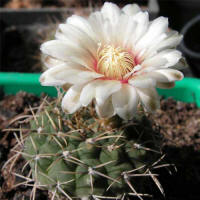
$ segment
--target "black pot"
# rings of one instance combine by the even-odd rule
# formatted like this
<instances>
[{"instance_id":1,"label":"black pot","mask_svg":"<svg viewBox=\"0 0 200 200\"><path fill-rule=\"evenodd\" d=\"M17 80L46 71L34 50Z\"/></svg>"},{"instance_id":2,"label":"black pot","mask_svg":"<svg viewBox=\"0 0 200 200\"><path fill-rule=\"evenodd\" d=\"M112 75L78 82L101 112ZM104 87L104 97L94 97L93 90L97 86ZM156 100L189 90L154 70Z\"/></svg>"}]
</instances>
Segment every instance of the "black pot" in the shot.
<instances>
[{"instance_id":1,"label":"black pot","mask_svg":"<svg viewBox=\"0 0 200 200\"><path fill-rule=\"evenodd\" d=\"M195 77L200 77L200 15L198 15L187 23L183 28L181 31L181 32L184 36L184 38L181 44L180 45L180 49L183 53L186 58L189 65Z\"/></svg>"}]
</instances>

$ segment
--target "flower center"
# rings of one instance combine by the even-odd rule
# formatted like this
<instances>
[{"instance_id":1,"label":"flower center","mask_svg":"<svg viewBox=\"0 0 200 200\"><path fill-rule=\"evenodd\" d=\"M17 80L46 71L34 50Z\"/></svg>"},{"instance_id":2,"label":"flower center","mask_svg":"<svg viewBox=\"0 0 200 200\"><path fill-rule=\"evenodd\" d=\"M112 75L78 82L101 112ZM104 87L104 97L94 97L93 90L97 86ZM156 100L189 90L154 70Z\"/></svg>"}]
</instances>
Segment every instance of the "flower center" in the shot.
<instances>
[{"instance_id":1,"label":"flower center","mask_svg":"<svg viewBox=\"0 0 200 200\"><path fill-rule=\"evenodd\" d=\"M110 45L107 45L102 48L100 47L98 50L98 59L97 68L98 72L102 73L103 74L108 78L120 80L123 80L123 78L127 73L131 72L135 65L134 59L132 55L128 52L122 48L118 47L116 47L116 48Z\"/></svg>"}]
</instances>

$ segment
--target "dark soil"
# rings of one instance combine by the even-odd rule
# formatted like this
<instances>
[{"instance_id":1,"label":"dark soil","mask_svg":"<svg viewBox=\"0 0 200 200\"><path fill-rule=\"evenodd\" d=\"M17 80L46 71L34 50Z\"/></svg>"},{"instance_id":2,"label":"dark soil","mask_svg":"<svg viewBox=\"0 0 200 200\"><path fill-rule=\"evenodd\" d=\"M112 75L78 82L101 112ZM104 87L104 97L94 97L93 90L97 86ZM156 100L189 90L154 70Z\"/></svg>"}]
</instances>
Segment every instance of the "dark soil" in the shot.
<instances>
[{"instance_id":1,"label":"dark soil","mask_svg":"<svg viewBox=\"0 0 200 200\"><path fill-rule=\"evenodd\" d=\"M200 180L200 109L197 109L195 105L178 102L171 99L166 100L161 100L161 109L157 111L154 115L149 115L148 117L153 125L153 129L160 132L164 136L163 151L166 155L166 159L168 163L175 164L177 168L177 173L174 169L171 175L166 171L161 169L159 179L165 191L166 197L165 198L158 194L159 192L157 188L153 191L156 197L154 200L159 200L163 199L170 200L199 200L200 196L200 189L199 191ZM4 164L14 153L10 151L15 142L14 132L4 130L11 127L15 128L19 127L20 123L15 120L24 115L29 115L30 113L29 105L33 107L40 105L44 96L40 98L34 96L34 95L24 93L20 93L15 96L6 96L0 102L0 127L1 131L0 140L0 169ZM12 187L18 182L21 181L20 178L16 178L9 170L9 166L1 171L0 186L0 200L21 200L25 195L25 199L29 199L31 191L31 187L20 186L15 188ZM24 164L24 161L20 156L17 163L11 171L19 174ZM47 191L38 191L36 194L36 200L45 199L49 199ZM24 117L19 120L23 121Z\"/></svg>"},{"instance_id":2,"label":"dark soil","mask_svg":"<svg viewBox=\"0 0 200 200\"><path fill-rule=\"evenodd\" d=\"M178 171L170 176L168 174L160 176L160 180L164 189L165 189L167 199L172 200L200 200L200 192L199 188L200 184L200 109L197 109L194 104L188 104L180 102L177 102L171 99L166 100L161 100L161 110L158 110L154 117L155 125L159 129L160 133L164 136L163 150L169 162L175 164Z\"/></svg>"}]
</instances>

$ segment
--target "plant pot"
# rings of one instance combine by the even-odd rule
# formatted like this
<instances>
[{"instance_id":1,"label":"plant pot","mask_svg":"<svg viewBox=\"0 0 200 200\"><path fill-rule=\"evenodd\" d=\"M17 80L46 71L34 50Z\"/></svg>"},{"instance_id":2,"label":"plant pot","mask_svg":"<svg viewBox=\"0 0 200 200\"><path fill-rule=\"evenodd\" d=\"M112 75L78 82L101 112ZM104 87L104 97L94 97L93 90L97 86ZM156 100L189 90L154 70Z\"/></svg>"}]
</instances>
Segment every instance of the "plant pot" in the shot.
<instances>
[{"instance_id":1,"label":"plant pot","mask_svg":"<svg viewBox=\"0 0 200 200\"><path fill-rule=\"evenodd\" d=\"M200 77L200 39L199 35L200 25L200 15L198 15L187 23L183 28L181 31L181 32L184 36L184 38L180 46L180 49L183 53L184 54L193 73L195 77Z\"/></svg>"},{"instance_id":2,"label":"plant pot","mask_svg":"<svg viewBox=\"0 0 200 200\"><path fill-rule=\"evenodd\" d=\"M53 87L45 87L40 85L39 80L40 74L22 73L0 73L0 87L3 93L8 94L15 94L20 91L25 91L39 96L41 93L45 93L53 97L57 96L57 92L55 88ZM191 78L185 78L181 81L176 82L176 86L174 88L170 89L158 89L159 94L165 98L172 97L176 100L177 100L190 103L196 103L197 106L200 107L200 81L199 79Z\"/></svg>"}]
</instances>

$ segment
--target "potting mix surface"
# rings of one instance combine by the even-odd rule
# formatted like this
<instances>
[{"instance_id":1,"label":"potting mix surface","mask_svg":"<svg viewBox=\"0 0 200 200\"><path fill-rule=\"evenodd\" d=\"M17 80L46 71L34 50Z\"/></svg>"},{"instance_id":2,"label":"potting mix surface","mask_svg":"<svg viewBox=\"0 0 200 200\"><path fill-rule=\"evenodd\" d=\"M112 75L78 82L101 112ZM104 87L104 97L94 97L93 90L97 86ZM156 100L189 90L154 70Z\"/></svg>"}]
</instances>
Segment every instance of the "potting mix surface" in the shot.
<instances>
[{"instance_id":1,"label":"potting mix surface","mask_svg":"<svg viewBox=\"0 0 200 200\"><path fill-rule=\"evenodd\" d=\"M159 131L162 135L164 139L163 144L163 150L166 155L166 159L168 163L175 164L177 171L172 169L172 174L170 175L167 170L163 169L159 172L159 179L165 191L166 196L165 200L199 200L200 196L200 192L199 188L200 182L200 167L199 169L200 161L200 110L193 104L189 104L175 101L171 99L166 100L162 99L161 102L161 109L154 114L148 115L149 123L145 124L146 128L149 128L155 131ZM14 134L18 134L17 132L8 130L6 129L17 128L22 125L18 121L22 121L25 119L19 117L31 114L30 107L36 107L40 105L44 98L44 95L40 98L33 95L22 92L14 96L5 96L0 102L0 128L1 132L0 139L0 170L8 159L12 157L14 153L10 151L16 141ZM12 173L20 173L21 170L25 163L24 159L20 157L12 169L12 172L8 171L9 167L1 170L0 183L0 200L14 200L29 199L32 188L27 186L21 185L17 187L14 187L17 182L24 181L17 177ZM37 190L36 199L50 199L47 191L43 191ZM156 200L164 199L156 188L152 188L152 193ZM51 101L50 97L48 100Z\"/></svg>"}]
</instances>

